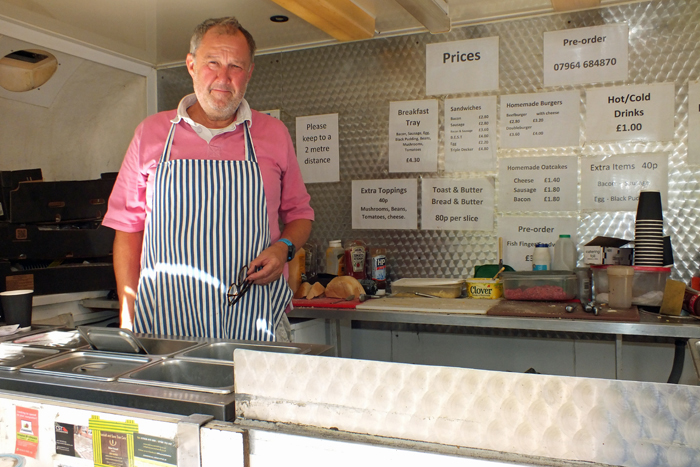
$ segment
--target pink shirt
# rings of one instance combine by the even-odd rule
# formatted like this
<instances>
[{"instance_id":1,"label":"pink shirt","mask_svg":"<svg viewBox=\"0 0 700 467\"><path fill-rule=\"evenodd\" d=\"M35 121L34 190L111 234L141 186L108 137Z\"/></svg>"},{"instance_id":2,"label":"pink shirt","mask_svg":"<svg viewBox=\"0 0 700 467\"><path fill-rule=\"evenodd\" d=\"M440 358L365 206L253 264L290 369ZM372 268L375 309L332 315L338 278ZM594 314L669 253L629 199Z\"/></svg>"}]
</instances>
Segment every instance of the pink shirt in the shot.
<instances>
[{"instance_id":1,"label":"pink shirt","mask_svg":"<svg viewBox=\"0 0 700 467\"><path fill-rule=\"evenodd\" d=\"M249 120L252 141L261 171L267 204L271 241L275 241L280 237L279 220L284 224L299 219L314 220L314 212L309 203L310 199L303 181L289 132L281 121L256 111L250 111L244 100L238 110L241 115L228 130L214 136L209 143L197 134L205 129L184 118L179 118L176 110L161 112L147 118L138 126L126 154L109 200L108 210L102 224L116 230L132 233L144 230L147 215L151 209L156 167L163 151L165 142L173 119L179 119L172 144L171 159L243 160L245 156L245 141L242 120Z\"/></svg>"}]
</instances>

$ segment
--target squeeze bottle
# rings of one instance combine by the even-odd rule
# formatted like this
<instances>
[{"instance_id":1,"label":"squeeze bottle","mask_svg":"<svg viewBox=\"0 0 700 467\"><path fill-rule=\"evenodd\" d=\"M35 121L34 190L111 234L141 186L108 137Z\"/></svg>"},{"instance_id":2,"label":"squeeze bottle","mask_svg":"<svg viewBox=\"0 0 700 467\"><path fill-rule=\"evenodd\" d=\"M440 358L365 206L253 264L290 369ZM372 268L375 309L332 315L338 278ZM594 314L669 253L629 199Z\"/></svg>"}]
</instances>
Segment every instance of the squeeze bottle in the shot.
<instances>
[{"instance_id":1,"label":"squeeze bottle","mask_svg":"<svg viewBox=\"0 0 700 467\"><path fill-rule=\"evenodd\" d=\"M341 244L341 240L333 240L329 242L329 246L326 251L326 273L329 274L339 276L344 275L345 271L344 256L344 250Z\"/></svg>"}]
</instances>

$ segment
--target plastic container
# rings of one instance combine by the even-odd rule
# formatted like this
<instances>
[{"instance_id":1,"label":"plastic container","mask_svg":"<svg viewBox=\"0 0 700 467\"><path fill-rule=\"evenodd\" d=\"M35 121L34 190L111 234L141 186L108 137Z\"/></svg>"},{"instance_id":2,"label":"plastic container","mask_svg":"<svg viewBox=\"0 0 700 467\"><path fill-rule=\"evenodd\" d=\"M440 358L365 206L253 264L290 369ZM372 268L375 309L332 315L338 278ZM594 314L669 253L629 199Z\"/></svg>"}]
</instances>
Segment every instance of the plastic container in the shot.
<instances>
[{"instance_id":1,"label":"plastic container","mask_svg":"<svg viewBox=\"0 0 700 467\"><path fill-rule=\"evenodd\" d=\"M659 267L633 266L634 270L634 275L632 289L632 304L647 306L660 306L662 302L666 281L669 277L671 273L671 267ZM608 269L612 265L591 265L596 301L607 303L609 300L610 287L608 275Z\"/></svg>"},{"instance_id":2,"label":"plastic container","mask_svg":"<svg viewBox=\"0 0 700 467\"><path fill-rule=\"evenodd\" d=\"M326 251L326 273L337 276L344 275L345 270L344 255L344 250L341 244L341 240L333 240L329 242L329 246Z\"/></svg>"},{"instance_id":3,"label":"plastic container","mask_svg":"<svg viewBox=\"0 0 700 467\"><path fill-rule=\"evenodd\" d=\"M421 294L428 295L439 298L456 298L461 296L465 281L461 279L447 279L439 278L433 279L411 278L403 278L393 282L391 286L393 296L404 297L415 297Z\"/></svg>"},{"instance_id":4,"label":"plastic container","mask_svg":"<svg viewBox=\"0 0 700 467\"><path fill-rule=\"evenodd\" d=\"M577 256L576 247L570 235L560 235L554 247L554 258L552 262L552 270L565 270L572 271L576 268Z\"/></svg>"},{"instance_id":5,"label":"plastic container","mask_svg":"<svg viewBox=\"0 0 700 467\"><path fill-rule=\"evenodd\" d=\"M483 278L471 278L466 280L467 290L467 295L469 298L482 299L497 299L503 297L503 283L499 278L498 280Z\"/></svg>"},{"instance_id":6,"label":"plastic container","mask_svg":"<svg viewBox=\"0 0 700 467\"><path fill-rule=\"evenodd\" d=\"M537 271L527 272L518 271L514 272L504 272L500 275L503 281L503 294L505 299L512 300L541 301L562 301L574 299L576 295L578 282L575 274L561 271Z\"/></svg>"},{"instance_id":7,"label":"plastic container","mask_svg":"<svg viewBox=\"0 0 700 467\"><path fill-rule=\"evenodd\" d=\"M318 274L317 265L317 248L315 243L309 240L303 247L305 254L305 263L304 267L305 271L302 277L303 281L309 282L311 283L315 282Z\"/></svg>"},{"instance_id":8,"label":"plastic container","mask_svg":"<svg viewBox=\"0 0 700 467\"><path fill-rule=\"evenodd\" d=\"M551 256L549 250L549 244L545 243L537 243L534 250L533 255L533 262L532 267L533 271L545 271L551 269Z\"/></svg>"},{"instance_id":9,"label":"plastic container","mask_svg":"<svg viewBox=\"0 0 700 467\"><path fill-rule=\"evenodd\" d=\"M345 269L345 275L352 276L359 280L366 278L366 272L365 265L366 267L367 248L366 244L360 240L353 240L346 245L344 253Z\"/></svg>"},{"instance_id":10,"label":"plastic container","mask_svg":"<svg viewBox=\"0 0 700 467\"><path fill-rule=\"evenodd\" d=\"M575 268L574 271L577 277L578 285L578 290L577 297L582 303L586 303L591 301L593 296L592 293L592 271L590 267L584 267L580 268Z\"/></svg>"},{"instance_id":11,"label":"plastic container","mask_svg":"<svg viewBox=\"0 0 700 467\"><path fill-rule=\"evenodd\" d=\"M288 284L293 293L295 293L301 284L305 275L305 258L306 254L304 249L300 248L296 253L293 259L289 263L289 270Z\"/></svg>"},{"instance_id":12,"label":"plastic container","mask_svg":"<svg viewBox=\"0 0 700 467\"><path fill-rule=\"evenodd\" d=\"M634 267L630 266L616 266L614 265L607 268L608 279L610 288L608 304L612 308L618 308L623 309L630 308L632 304L632 293L634 276L635 272Z\"/></svg>"},{"instance_id":13,"label":"plastic container","mask_svg":"<svg viewBox=\"0 0 700 467\"><path fill-rule=\"evenodd\" d=\"M387 267L386 248L370 248L370 270L371 278L377 286L377 295L385 295L386 291Z\"/></svg>"}]
</instances>

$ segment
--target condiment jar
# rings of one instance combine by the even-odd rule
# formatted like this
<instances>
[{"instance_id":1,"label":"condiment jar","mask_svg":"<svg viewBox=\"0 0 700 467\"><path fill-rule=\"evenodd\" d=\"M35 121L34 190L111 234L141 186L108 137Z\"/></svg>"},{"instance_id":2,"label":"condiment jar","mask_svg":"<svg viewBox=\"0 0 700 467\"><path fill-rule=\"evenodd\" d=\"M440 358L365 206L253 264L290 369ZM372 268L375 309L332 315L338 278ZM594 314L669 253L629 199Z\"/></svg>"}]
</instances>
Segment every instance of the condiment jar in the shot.
<instances>
[{"instance_id":1,"label":"condiment jar","mask_svg":"<svg viewBox=\"0 0 700 467\"><path fill-rule=\"evenodd\" d=\"M533 255L533 262L532 269L533 271L542 270L550 270L551 258L549 250L549 244L545 243L536 243Z\"/></svg>"}]
</instances>

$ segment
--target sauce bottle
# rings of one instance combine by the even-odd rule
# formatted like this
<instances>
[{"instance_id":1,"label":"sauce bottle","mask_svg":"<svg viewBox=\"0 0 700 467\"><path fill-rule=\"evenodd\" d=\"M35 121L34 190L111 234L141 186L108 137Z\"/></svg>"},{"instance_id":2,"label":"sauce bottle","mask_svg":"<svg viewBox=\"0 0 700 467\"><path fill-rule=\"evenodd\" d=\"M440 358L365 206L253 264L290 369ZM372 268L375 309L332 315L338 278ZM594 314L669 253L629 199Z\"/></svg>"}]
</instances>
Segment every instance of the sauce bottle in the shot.
<instances>
[{"instance_id":1,"label":"sauce bottle","mask_svg":"<svg viewBox=\"0 0 700 467\"><path fill-rule=\"evenodd\" d=\"M326 251L326 273L329 274L339 276L345 274L344 251L341 244L341 240L333 240L329 242L329 246Z\"/></svg>"},{"instance_id":2,"label":"sauce bottle","mask_svg":"<svg viewBox=\"0 0 700 467\"><path fill-rule=\"evenodd\" d=\"M386 253L386 248L370 248L371 264L371 278L377 286L377 295L386 295L387 264Z\"/></svg>"},{"instance_id":3,"label":"sauce bottle","mask_svg":"<svg viewBox=\"0 0 700 467\"><path fill-rule=\"evenodd\" d=\"M355 240L347 243L345 250L345 274L354 277L359 280L366 278L365 261L366 263L367 248L365 243L360 240Z\"/></svg>"},{"instance_id":4,"label":"sauce bottle","mask_svg":"<svg viewBox=\"0 0 700 467\"><path fill-rule=\"evenodd\" d=\"M549 245L546 243L536 243L533 256L532 271L545 270L550 270L551 257L549 251Z\"/></svg>"}]
</instances>

